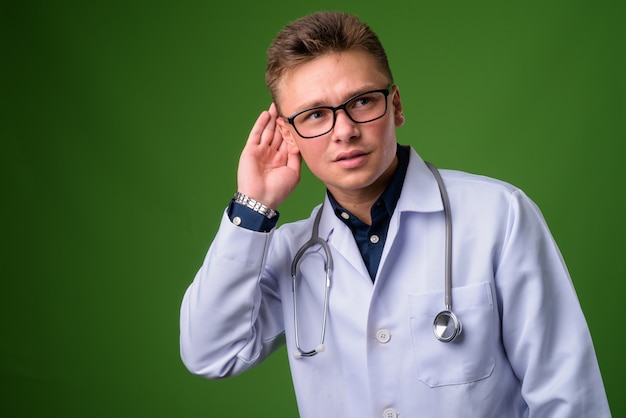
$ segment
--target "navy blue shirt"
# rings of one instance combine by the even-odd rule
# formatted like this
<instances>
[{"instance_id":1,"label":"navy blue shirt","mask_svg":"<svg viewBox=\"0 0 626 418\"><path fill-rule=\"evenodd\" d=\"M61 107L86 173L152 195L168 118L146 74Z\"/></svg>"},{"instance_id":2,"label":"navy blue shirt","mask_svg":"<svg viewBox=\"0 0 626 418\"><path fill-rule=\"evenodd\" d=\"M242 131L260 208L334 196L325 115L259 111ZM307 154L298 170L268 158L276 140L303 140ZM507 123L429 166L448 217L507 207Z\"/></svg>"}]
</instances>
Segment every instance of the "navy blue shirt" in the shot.
<instances>
[{"instance_id":1,"label":"navy blue shirt","mask_svg":"<svg viewBox=\"0 0 626 418\"><path fill-rule=\"evenodd\" d=\"M332 207L337 217L345 223L351 230L371 278L374 280L379 265L386 239L390 220L400 196L409 161L409 149L398 145L397 149L398 165L387 188L371 208L372 225L367 225L347 210L340 206L328 190L327 194ZM227 212L230 220L245 228L260 232L268 232L276 226L279 216L269 219L244 205L236 204L232 198Z\"/></svg>"}]
</instances>

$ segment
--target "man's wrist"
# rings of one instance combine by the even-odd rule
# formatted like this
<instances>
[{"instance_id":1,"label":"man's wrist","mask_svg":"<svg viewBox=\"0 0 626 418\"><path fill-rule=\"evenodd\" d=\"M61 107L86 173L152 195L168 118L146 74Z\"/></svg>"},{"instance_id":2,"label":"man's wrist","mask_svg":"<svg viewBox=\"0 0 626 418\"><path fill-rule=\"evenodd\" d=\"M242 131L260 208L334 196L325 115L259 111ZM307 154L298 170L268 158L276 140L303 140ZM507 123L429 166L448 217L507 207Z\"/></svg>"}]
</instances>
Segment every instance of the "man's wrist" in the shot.
<instances>
[{"instance_id":1,"label":"man's wrist","mask_svg":"<svg viewBox=\"0 0 626 418\"><path fill-rule=\"evenodd\" d=\"M258 232L269 232L276 227L279 218L279 214L270 219L246 206L241 204L235 203L235 198L233 197L230 202L227 209L227 214L231 222L235 225L239 227Z\"/></svg>"},{"instance_id":2,"label":"man's wrist","mask_svg":"<svg viewBox=\"0 0 626 418\"><path fill-rule=\"evenodd\" d=\"M277 216L277 212L276 211L261 203L240 192L235 192L234 199L235 203L237 203L247 207L269 219L271 219Z\"/></svg>"}]
</instances>

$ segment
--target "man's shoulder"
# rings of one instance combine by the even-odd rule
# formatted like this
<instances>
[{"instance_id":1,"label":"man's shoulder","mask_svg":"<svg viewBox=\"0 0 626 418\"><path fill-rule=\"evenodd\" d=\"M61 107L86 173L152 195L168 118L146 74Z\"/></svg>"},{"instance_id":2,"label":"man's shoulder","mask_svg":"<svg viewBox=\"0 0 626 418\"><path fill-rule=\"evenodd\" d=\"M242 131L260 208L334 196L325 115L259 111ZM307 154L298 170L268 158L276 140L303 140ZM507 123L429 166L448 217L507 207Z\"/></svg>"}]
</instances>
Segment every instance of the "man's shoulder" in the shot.
<instances>
[{"instance_id":1,"label":"man's shoulder","mask_svg":"<svg viewBox=\"0 0 626 418\"><path fill-rule=\"evenodd\" d=\"M453 169L441 169L441 174L448 188L470 188L487 192L511 194L520 190L517 186L507 181L485 175L472 173Z\"/></svg>"}]
</instances>

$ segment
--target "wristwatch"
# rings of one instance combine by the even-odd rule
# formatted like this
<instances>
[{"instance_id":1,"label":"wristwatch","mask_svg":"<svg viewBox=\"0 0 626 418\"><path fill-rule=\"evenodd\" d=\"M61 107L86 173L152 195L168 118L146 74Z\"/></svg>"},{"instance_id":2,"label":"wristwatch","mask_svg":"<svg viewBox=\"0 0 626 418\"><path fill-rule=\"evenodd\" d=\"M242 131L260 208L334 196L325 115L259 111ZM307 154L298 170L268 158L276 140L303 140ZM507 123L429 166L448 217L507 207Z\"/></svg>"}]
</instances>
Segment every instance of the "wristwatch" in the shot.
<instances>
[{"instance_id":1,"label":"wristwatch","mask_svg":"<svg viewBox=\"0 0 626 418\"><path fill-rule=\"evenodd\" d=\"M235 202L243 205L263 215L267 218L270 219L276 216L277 212L265 205L251 198L246 195L236 191L235 196Z\"/></svg>"}]
</instances>

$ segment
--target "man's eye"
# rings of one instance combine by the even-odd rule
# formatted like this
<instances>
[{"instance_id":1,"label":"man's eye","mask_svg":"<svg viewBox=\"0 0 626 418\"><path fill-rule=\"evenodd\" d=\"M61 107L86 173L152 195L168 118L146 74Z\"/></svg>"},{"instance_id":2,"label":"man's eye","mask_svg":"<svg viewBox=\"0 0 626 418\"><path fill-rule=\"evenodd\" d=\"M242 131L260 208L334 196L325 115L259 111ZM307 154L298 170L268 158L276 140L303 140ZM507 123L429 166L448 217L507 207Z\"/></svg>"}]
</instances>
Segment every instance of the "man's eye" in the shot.
<instances>
[{"instance_id":1,"label":"man's eye","mask_svg":"<svg viewBox=\"0 0 626 418\"><path fill-rule=\"evenodd\" d=\"M369 94L367 95L361 96L356 98L353 103L352 107L369 107L374 106L378 104L382 98L382 95Z\"/></svg>"},{"instance_id":2,"label":"man's eye","mask_svg":"<svg viewBox=\"0 0 626 418\"><path fill-rule=\"evenodd\" d=\"M369 97L362 97L358 99L357 100L355 104L357 106L364 106L370 103L373 100Z\"/></svg>"},{"instance_id":3,"label":"man's eye","mask_svg":"<svg viewBox=\"0 0 626 418\"><path fill-rule=\"evenodd\" d=\"M308 122L316 122L322 120L329 117L330 114L333 114L327 109L314 109L302 115L302 120Z\"/></svg>"}]
</instances>

